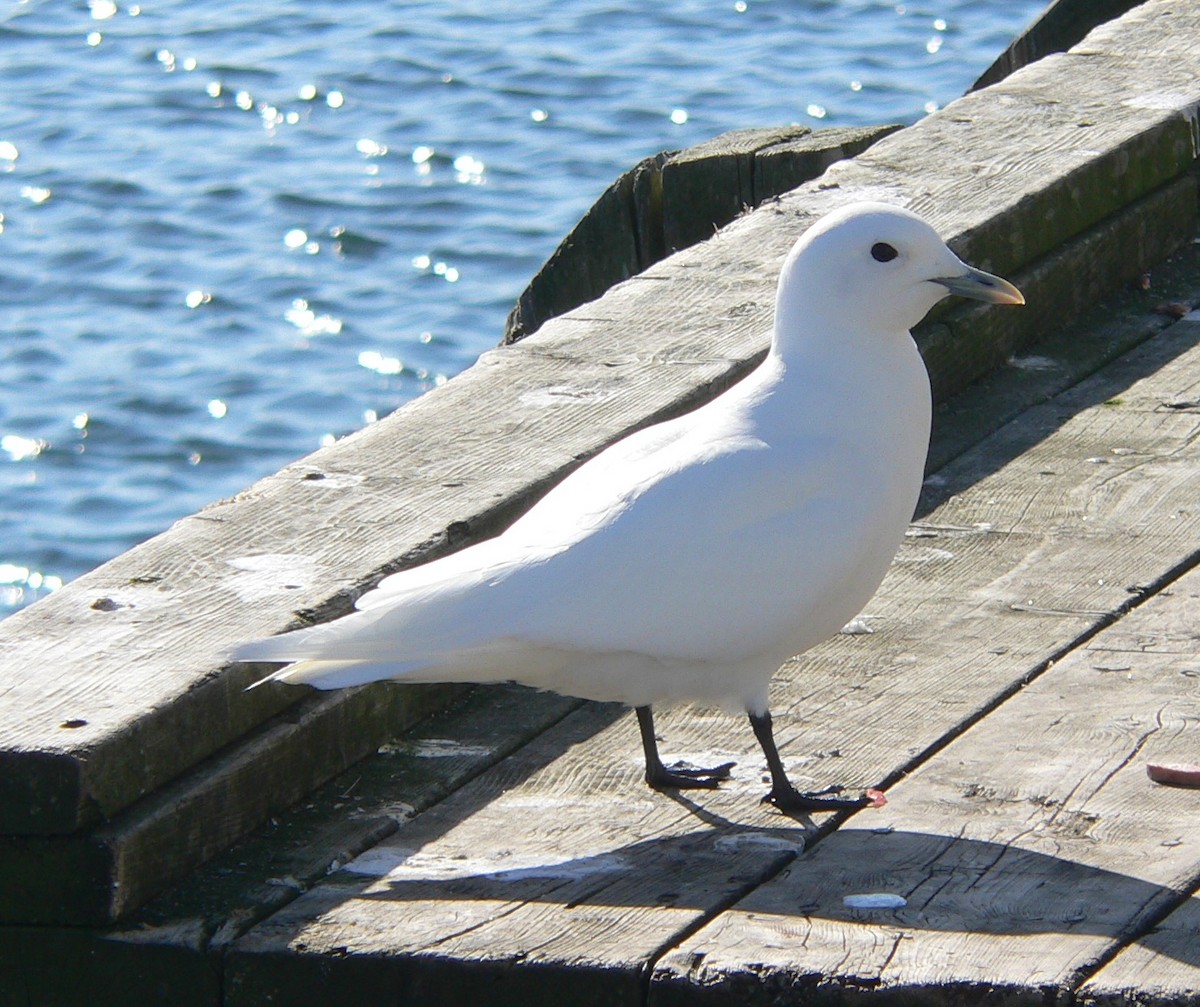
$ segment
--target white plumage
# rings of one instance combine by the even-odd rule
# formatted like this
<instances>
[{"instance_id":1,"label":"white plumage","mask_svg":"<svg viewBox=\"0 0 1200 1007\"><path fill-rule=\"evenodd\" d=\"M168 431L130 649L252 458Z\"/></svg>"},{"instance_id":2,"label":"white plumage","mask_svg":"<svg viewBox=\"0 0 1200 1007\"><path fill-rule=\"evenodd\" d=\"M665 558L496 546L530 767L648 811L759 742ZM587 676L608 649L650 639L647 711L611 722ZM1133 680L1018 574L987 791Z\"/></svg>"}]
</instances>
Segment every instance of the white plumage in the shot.
<instances>
[{"instance_id":1,"label":"white plumage","mask_svg":"<svg viewBox=\"0 0 1200 1007\"><path fill-rule=\"evenodd\" d=\"M861 202L831 213L802 235L781 269L771 350L764 362L739 384L691 413L632 434L606 449L564 479L502 534L445 558L386 578L341 620L246 645L236 653L240 660L294 662L270 678L332 689L386 678L414 682L517 682L585 698L620 701L638 707L652 786L713 786L729 769L667 771L658 760L649 706L681 699L738 703L747 710L774 774L770 800L789 811L857 807L867 802L801 794L788 784L772 740L766 692L779 664L834 634L860 611L884 576L916 506L928 444L931 406L927 373L908 329L949 292L994 302L1023 303L1015 287L963 264L919 216L890 205Z\"/></svg>"}]
</instances>

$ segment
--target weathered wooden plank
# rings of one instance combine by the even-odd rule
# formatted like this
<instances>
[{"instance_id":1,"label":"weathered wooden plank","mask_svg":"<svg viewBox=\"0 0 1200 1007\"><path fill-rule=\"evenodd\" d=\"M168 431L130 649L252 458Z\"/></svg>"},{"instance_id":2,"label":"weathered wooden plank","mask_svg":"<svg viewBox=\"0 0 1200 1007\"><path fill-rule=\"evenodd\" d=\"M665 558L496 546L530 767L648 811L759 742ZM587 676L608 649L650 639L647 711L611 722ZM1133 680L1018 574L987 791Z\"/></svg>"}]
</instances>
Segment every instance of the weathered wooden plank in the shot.
<instances>
[{"instance_id":1,"label":"weathered wooden plank","mask_svg":"<svg viewBox=\"0 0 1200 1007\"><path fill-rule=\"evenodd\" d=\"M1022 289L1027 298L1028 318L1016 325L970 307L918 332L918 341L931 375L935 398L940 401L978 377L981 368L987 371L1003 366L1033 340L1040 342L1043 334L1061 332L1063 319L1077 316L1166 257L1170 251L1191 241L1197 230L1197 186L1195 176L1185 176L1143 198L1043 258L1021 273ZM1101 358L1093 357L1094 343L1086 353L1091 368L1097 366ZM1109 351L1110 358L1130 344L1123 342ZM1121 257L1106 254L1110 249L1122 249ZM962 436L972 436L964 424ZM1028 401L1024 390L1020 400Z\"/></svg>"},{"instance_id":2,"label":"weathered wooden plank","mask_svg":"<svg viewBox=\"0 0 1200 1007\"><path fill-rule=\"evenodd\" d=\"M789 243L771 216L808 220L849 197L904 199L958 237L950 243L966 258L1003 273L1051 251L1069 235L1082 234L1123 206L1149 195L1183 174L1192 146L1190 118L1197 96L1182 67L1153 67L1159 33L1194 29L1197 11L1151 2L1121 21L1119 29L1104 27L1077 51L1026 68L996 87L966 97L910 128L883 139L855 160L834 165L822 178L735 222L706 247L708 274L727 274L744 301L766 299L769 274L756 276L746 265L747 248L780 262ZM1109 276L1131 279L1150 262L1107 258L1116 244L1077 258L1059 260L1059 269L1034 272L1044 283L1021 313L963 312L959 326L924 327L935 387L942 398L980 376L1051 325L1058 326L1077 304L1095 296L1092 277L1110 269ZM701 267L684 253L630 281L691 279ZM982 199L1007 211L987 222L968 223ZM1145 79L1132 72L1131 46L1139 46ZM1173 211L1191 218L1191 199L1179 199ZM955 352L937 357L937 345L949 335ZM980 144L980 135L1005 137L1002 146ZM1184 45L1195 59L1196 36ZM1098 149L1108 150L1114 157L1094 158ZM1114 106L1113 95L1129 95Z\"/></svg>"},{"instance_id":3,"label":"weathered wooden plank","mask_svg":"<svg viewBox=\"0 0 1200 1007\"><path fill-rule=\"evenodd\" d=\"M483 998L490 1004L595 1004L640 1002L646 949L694 920L698 908L755 884L793 856L802 832L759 809L744 784L714 798L729 802L738 790L745 816L711 829L692 816L686 800L675 802L644 789L637 729L626 714L614 724L612 708L588 705L490 771L258 926L232 946L226 960L226 1005L275 1001L306 1005L387 988L411 1005ZM695 760L726 756L728 750L688 752Z\"/></svg>"},{"instance_id":4,"label":"weathered wooden plank","mask_svg":"<svg viewBox=\"0 0 1200 1007\"><path fill-rule=\"evenodd\" d=\"M762 201L755 191L755 161L758 150L812 135L812 130L802 126L784 126L765 130L745 129L728 132L699 145L676 153L664 163L662 170L664 242L669 253L708 239L719 228Z\"/></svg>"},{"instance_id":5,"label":"weathered wooden plank","mask_svg":"<svg viewBox=\"0 0 1200 1007\"><path fill-rule=\"evenodd\" d=\"M1056 202L1067 207L1063 233L1076 233L1131 199L1154 191L1192 164L1186 115L1200 98L1186 62L1195 45L1195 10L1184 9L1162 30L1167 4L1156 1L1131 15L1124 34L1094 36L1086 50L1059 60L1056 70L1028 67L992 93L976 95L877 145L873 161L835 166L837 190L812 185L729 227L718 239L673 258L514 348L490 355L470 375L409 406L402 413L202 513L0 626L0 649L5 665L0 773L2 828L9 832L68 832L113 816L297 700L284 688L241 693L255 669L224 667L225 647L305 618L344 612L355 594L382 574L499 528L544 487L583 457L647 419L683 408L720 388L762 348L775 266L805 221L838 199L884 192L926 208L935 223L976 250L1011 233L996 258L1040 254L1055 234L1043 219ZM951 152L988 133L1020 146L1021 156L981 163L978 148L955 169L950 153L931 169L927 150L952 137ZM954 380L962 382L987 364L987 354L969 343ZM1131 94L1126 104L1112 106L1112 94ZM1028 336L1004 332L1006 347Z\"/></svg>"},{"instance_id":6,"label":"weathered wooden plank","mask_svg":"<svg viewBox=\"0 0 1200 1007\"><path fill-rule=\"evenodd\" d=\"M270 610L280 624L347 610L354 596L383 573L495 532L580 458L600 448L596 434L614 421L622 432L651 400L659 415L682 410L726 386L726 373L767 312L729 327L712 326L702 347L682 338L652 349L626 346L590 361L573 356L591 330L552 348L532 345L490 354L469 374L409 405L399 421L371 427L266 479L234 499L219 502L2 624L0 641L6 668L2 689L4 752L0 767L4 832L67 831L114 813L301 696L295 689L244 690L262 671L241 665L223 669L225 649L264 632L263 614ZM671 391L652 387L669 371ZM541 464L528 454L540 444ZM650 317L670 315L660 307Z\"/></svg>"},{"instance_id":7,"label":"weathered wooden plank","mask_svg":"<svg viewBox=\"0 0 1200 1007\"><path fill-rule=\"evenodd\" d=\"M1174 256L1162 261L1154 253L1177 239L1170 219L1177 218L1183 230L1195 232L1198 222L1181 209L1189 204L1195 179L1188 177L1144 199L1081 238L1082 249L1073 243L1043 259L1030 274L1075 270L1083 274L1071 286L1072 292L1094 301L1073 324L1063 327L1054 320L1052 311L1045 310L1044 336L1027 353L1017 352L962 393L942 402L935 411L928 468L933 472L1034 403L1041 403L1086 377L1174 322L1177 317L1164 310L1164 305L1190 307L1200 303L1200 248L1189 239ZM1084 264L1102 262L1103 254L1088 255L1088 250L1104 245L1142 251L1136 257L1155 266L1145 271L1136 284L1121 284L1117 276L1110 276L1106 291L1117 291L1115 295L1096 294L1098 281ZM932 358L937 354L952 355L954 346L948 327L938 326L926 333L924 352ZM1168 236L1162 246L1154 243L1154 233ZM1170 192L1177 184L1186 190L1175 195Z\"/></svg>"},{"instance_id":8,"label":"weathered wooden plank","mask_svg":"<svg viewBox=\"0 0 1200 1007\"><path fill-rule=\"evenodd\" d=\"M723 908L758 877L741 857L749 847L759 868L795 851L805 833L756 805L761 769L748 731L723 715L688 711L661 721L666 751L699 763L739 759L742 764L728 788L671 799L640 790L640 751L629 718L596 733L589 706L536 741L567 753L527 775L513 759L406 826L353 869L376 876L364 882L347 874L310 892L234 944L229 962L229 1004L274 998L317 1003L346 981L362 991L372 983L400 989L420 1004L451 974L458 993L497 1003L538 1002L535 993L577 976L581 1002L637 1002L635 977L666 948ZM931 483L932 505L864 619L877 633L839 637L784 668L775 691L777 731L794 780L820 785L839 780L857 786L901 776L1063 653L1125 609L1146 585L1194 555L1200 520L1190 507L1200 469L1196 418L1159 405L1190 390L1200 372L1200 321L1182 321L1073 388L1022 415L942 471ZM968 848L980 870L993 849L981 841ZM1148 882L1129 891L1157 893L1163 884ZM906 844L915 864L924 845ZM503 774L509 769L523 778L516 787Z\"/></svg>"},{"instance_id":9,"label":"weathered wooden plank","mask_svg":"<svg viewBox=\"0 0 1200 1007\"><path fill-rule=\"evenodd\" d=\"M833 772L820 753L840 752L837 766L856 779L877 774L858 760L876 755L851 748L840 738L847 720L870 722L873 747L914 764L939 735L933 724L970 719L1005 697L1029 675L1149 591L1158 578L1194 558L1197 529L1180 527L1191 522L1188 496L1197 476L1191 417L1167 416L1161 404L1187 394L1198 365L1196 323L1185 321L1046 404L1030 409L929 479L919 517L895 565L860 622L877 633L837 640L784 667L778 680L787 713L776 718L787 748L824 783Z\"/></svg>"},{"instance_id":10,"label":"weathered wooden plank","mask_svg":"<svg viewBox=\"0 0 1200 1007\"><path fill-rule=\"evenodd\" d=\"M1200 963L1197 959L1197 948L1200 944L1200 896L1192 895L1182 905L1135 942L1121 951L1114 959L1080 987L1074 1002L1084 1007L1193 1007L1200 1002ZM1182 835L1176 839L1163 840L1164 844L1182 843L1186 837Z\"/></svg>"},{"instance_id":11,"label":"weathered wooden plank","mask_svg":"<svg viewBox=\"0 0 1200 1007\"><path fill-rule=\"evenodd\" d=\"M719 228L768 199L775 197L819 176L833 163L859 154L881 138L901 128L897 124L867 127L835 128L816 131L797 126L750 130L735 130L668 157L662 168L663 229L665 250L672 251L691 246L711 236Z\"/></svg>"},{"instance_id":12,"label":"weathered wooden plank","mask_svg":"<svg viewBox=\"0 0 1200 1007\"><path fill-rule=\"evenodd\" d=\"M148 796L98 829L67 836L0 836L0 923L101 925L130 911L187 871L222 850L266 818L279 813L336 773L386 741L385 724L399 731L441 706L462 689L442 687L419 690L399 688L359 690L332 704L328 696L309 693L285 717L271 723Z\"/></svg>"},{"instance_id":13,"label":"weathered wooden plank","mask_svg":"<svg viewBox=\"0 0 1200 1007\"><path fill-rule=\"evenodd\" d=\"M836 161L857 156L878 140L900 129L899 124L867 127L838 127L820 130L796 139L785 140L755 151L752 164L752 205L756 206L768 199L777 196L821 175Z\"/></svg>"},{"instance_id":14,"label":"weathered wooden plank","mask_svg":"<svg viewBox=\"0 0 1200 1007\"><path fill-rule=\"evenodd\" d=\"M149 999L159 983L179 982L189 991L205 988L187 976L211 974L210 964L188 960L213 954L324 875L329 865L395 829L395 807L427 807L432 787L441 798L453 784L428 775L429 760L409 758L403 750L390 749L358 765L264 835L215 860L179 888L153 901L116 931L81 932L47 928L0 928L0 989L20 990L59 961L71 977L47 1003L124 1004L144 993ZM945 458L962 452L961 426L974 431L977 438L1012 412L1020 391L1036 402L1082 376L1167 321L1164 315L1138 314L1163 297L1187 301L1200 299L1194 278L1200 274L1200 253L1191 245L1169 271L1155 272L1155 296L1140 291L1130 294L1127 304L1107 304L1097 311L1120 320L1092 333L1089 319L1037 348L1046 355L1036 371L1012 367L947 404L953 416L969 409L974 419L941 427L934 440L934 454ZM551 695L522 692L519 699L503 693L485 701L478 693L452 716L423 724L411 741L454 739L444 750L457 753L433 762L438 771L462 762L473 773L475 757L503 740L496 725L515 730L544 705L546 720L529 721L516 738L526 738L570 706ZM682 749L708 743L684 723L666 722L670 746ZM121 942L137 941L137 956L126 962ZM110 978L113 959L119 962L119 984Z\"/></svg>"},{"instance_id":15,"label":"weathered wooden plank","mask_svg":"<svg viewBox=\"0 0 1200 1007\"><path fill-rule=\"evenodd\" d=\"M220 649L295 608L335 610L382 569L424 554L445 541L447 527L466 521L478 535L505 516L569 463L627 428L629 415L664 409L683 389L722 374L726 360L759 343L768 309L772 267L816 206L818 191L781 200L789 209L744 218L717 241L680 256L653 278L618 287L606 304L564 319L522 355L491 356L475 374L413 404L393 423L370 428L333 453L324 454L182 524L175 534L132 553L51 600L5 621L0 638L11 674L6 680L5 778L14 789L25 785L32 765L43 759L66 763L59 792L3 801L7 832L34 828L64 831L122 806L288 701L280 695L233 700L250 674L233 672L200 689L187 689L212 677ZM1088 74L1025 69L1001 86L1023 88L990 103L982 92L884 141L841 173L842 189L866 190L884 181L895 196L904 196L903 171L930 167L926 152L953 138L959 149L991 130L1021 151L1010 166L979 179L977 146L957 175L922 179L923 203L942 193L931 216L950 233L976 231L997 203L1009 210L1024 199L1035 204L1003 225L1018 236L1038 225L1042 241L1013 240L1002 258L1041 253L1055 240L1044 212L1080 175L1112 177L1112 163L1145 161L1157 167L1126 172L1107 206L1092 202L1075 212L1079 225L1184 167L1177 150L1181 130L1190 156L1190 134L1177 110L1191 101L1180 58L1196 44L1183 12L1170 30L1112 38L1113 57L1086 57ZM1110 94L1129 92L1141 75L1119 54L1132 48L1158 86L1179 91L1167 109L1103 108ZM663 340L641 352L600 333L589 317L606 322L635 318ZM229 567L229 561L249 553L282 555L274 579ZM1097 124L1081 130L1068 87L1085 78ZM145 769L135 770L122 758L134 722L146 739ZM515 465L505 450L526 452L534 440L550 455L540 466ZM1055 95L1054 119L1028 114L1037 87ZM660 276L671 276L676 295L667 311L655 295ZM199 634L194 620L183 629L185 611L199 612L221 632ZM465 429L452 421L460 411L494 420ZM747 288L730 299L713 273ZM307 527L300 515L319 505L321 527ZM713 313L713 292L725 297L724 310ZM1046 175L1062 171L1065 181L1046 186ZM44 809L32 822L15 809ZM670 356L673 365L653 370L647 365ZM81 718L88 726L71 730L58 726ZM120 608L90 608L106 597ZM554 444L542 433L552 417ZM334 478L312 479L326 465ZM185 724L205 724L190 738ZM584 359L561 360L587 348ZM1110 156L1093 157L1106 144Z\"/></svg>"},{"instance_id":16,"label":"weathered wooden plank","mask_svg":"<svg viewBox=\"0 0 1200 1007\"><path fill-rule=\"evenodd\" d=\"M1200 897L1193 886L1191 897L1113 958L1079 988L1075 1001L1087 1007L1125 1007L1136 1004L1146 1007L1181 1007L1200 1003ZM1090 647L1093 669L1103 675L1146 679L1156 668L1180 690L1194 693L1193 681L1200 676L1196 616L1200 608L1200 592L1195 585L1195 573L1172 587L1170 600L1152 608L1147 604L1144 617L1122 621L1094 640ZM1184 809L1197 807L1195 791L1166 789L1146 782L1145 797L1151 802L1172 801ZM1158 860L1163 851L1188 850L1198 858L1191 828L1175 836L1161 838L1159 849L1149 846L1147 860ZM1179 761L1195 762L1198 748L1193 721L1183 725ZM1184 399L1176 399L1167 407L1193 409ZM1142 753L1135 764L1142 766L1151 760L1150 754Z\"/></svg>"},{"instance_id":17,"label":"weathered wooden plank","mask_svg":"<svg viewBox=\"0 0 1200 1007\"><path fill-rule=\"evenodd\" d=\"M678 1004L800 1002L816 992L837 1003L862 989L917 996L926 1004L978 1002L1036 1004L1069 993L1100 962L1128 941L1142 942L1146 930L1200 882L1200 850L1191 838L1196 804L1190 793L1159 787L1146 778L1145 763L1194 758L1200 709L1200 639L1193 630L1200 599L1200 572L1193 572L1059 663L928 761L893 790L887 810L835 833L666 956L656 972L650 1003L660 1007ZM1164 972L1193 980L1200 974L1200 944L1193 939L1152 938L1155 953L1174 956ZM861 909L845 905L845 897L866 893L898 895L908 903L900 908ZM1119 640L1130 633L1176 645L1153 650L1126 651ZM1128 953L1143 964L1151 954L1144 948Z\"/></svg>"},{"instance_id":18,"label":"weathered wooden plank","mask_svg":"<svg viewBox=\"0 0 1200 1007\"><path fill-rule=\"evenodd\" d=\"M257 833L154 900L116 928L0 926L0 1005L35 1003L49 1007L121 1007L133 1003L170 1002L216 1007L221 1003L220 956L224 948L253 925L365 849L394 832L402 821L437 802L464 782L500 760L581 704L577 701L514 687L473 690L464 700L425 721L314 793L304 804L278 816Z\"/></svg>"}]
</instances>

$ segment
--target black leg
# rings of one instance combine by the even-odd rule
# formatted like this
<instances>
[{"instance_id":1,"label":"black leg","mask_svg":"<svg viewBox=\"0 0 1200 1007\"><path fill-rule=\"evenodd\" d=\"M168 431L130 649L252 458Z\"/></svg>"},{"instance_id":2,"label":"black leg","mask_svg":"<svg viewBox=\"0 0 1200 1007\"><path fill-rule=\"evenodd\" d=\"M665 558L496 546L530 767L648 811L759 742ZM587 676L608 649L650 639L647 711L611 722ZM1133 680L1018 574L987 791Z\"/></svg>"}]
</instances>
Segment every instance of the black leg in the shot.
<instances>
[{"instance_id":1,"label":"black leg","mask_svg":"<svg viewBox=\"0 0 1200 1007\"><path fill-rule=\"evenodd\" d=\"M729 777L731 769L735 763L729 762L711 769L686 768L678 766L668 769L663 765L658 752L654 729L652 712L650 706L637 706L636 710L646 761L645 781L654 789L709 789L717 787L720 781Z\"/></svg>"},{"instance_id":2,"label":"black leg","mask_svg":"<svg viewBox=\"0 0 1200 1007\"><path fill-rule=\"evenodd\" d=\"M783 811L833 811L856 810L870 806L881 806L886 802L881 792L871 789L858 798L845 798L829 796L841 793L842 787L834 785L815 792L801 792L796 790L787 777L773 737L772 715L768 711L761 714L749 713L750 723L766 757L771 776L771 790L763 799L764 803L771 803Z\"/></svg>"}]
</instances>

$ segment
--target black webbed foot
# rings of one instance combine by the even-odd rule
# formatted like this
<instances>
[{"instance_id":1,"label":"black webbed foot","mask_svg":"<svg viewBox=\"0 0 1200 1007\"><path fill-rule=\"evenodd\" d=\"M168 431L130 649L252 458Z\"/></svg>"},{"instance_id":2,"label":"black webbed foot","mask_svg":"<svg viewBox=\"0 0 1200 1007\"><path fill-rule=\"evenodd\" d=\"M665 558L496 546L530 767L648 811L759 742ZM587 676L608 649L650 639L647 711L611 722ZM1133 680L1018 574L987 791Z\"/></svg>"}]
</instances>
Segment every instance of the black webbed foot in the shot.
<instances>
[{"instance_id":1,"label":"black webbed foot","mask_svg":"<svg viewBox=\"0 0 1200 1007\"><path fill-rule=\"evenodd\" d=\"M647 784L655 790L672 789L712 789L717 787L721 781L729 778L735 762L727 762L710 769L687 767L678 765L668 768L659 763L655 770L648 766L645 776Z\"/></svg>"},{"instance_id":2,"label":"black webbed foot","mask_svg":"<svg viewBox=\"0 0 1200 1007\"><path fill-rule=\"evenodd\" d=\"M792 812L854 811L869 807L882 807L887 803L884 795L880 790L869 789L859 796L854 798L835 796L843 792L842 786L834 785L817 791L807 792L798 791L788 780L774 740L771 714L767 711L760 714L752 712L749 716L752 727L763 749L771 775L772 789L763 799L763 803L770 803L785 813Z\"/></svg>"},{"instance_id":3,"label":"black webbed foot","mask_svg":"<svg viewBox=\"0 0 1200 1007\"><path fill-rule=\"evenodd\" d=\"M806 792L798 791L789 784L784 787L775 787L762 799L762 803L768 803L785 812L855 811L868 807L880 807L887 802L881 791L869 790L856 797L844 797L832 796L843 792L843 787L835 785L818 791Z\"/></svg>"},{"instance_id":4,"label":"black webbed foot","mask_svg":"<svg viewBox=\"0 0 1200 1007\"><path fill-rule=\"evenodd\" d=\"M655 790L684 789L712 789L717 787L721 781L729 778L734 762L728 762L712 768L695 768L678 763L670 768L663 765L658 753L651 709L647 706L641 706L636 709L646 762L645 778L648 785Z\"/></svg>"}]
</instances>

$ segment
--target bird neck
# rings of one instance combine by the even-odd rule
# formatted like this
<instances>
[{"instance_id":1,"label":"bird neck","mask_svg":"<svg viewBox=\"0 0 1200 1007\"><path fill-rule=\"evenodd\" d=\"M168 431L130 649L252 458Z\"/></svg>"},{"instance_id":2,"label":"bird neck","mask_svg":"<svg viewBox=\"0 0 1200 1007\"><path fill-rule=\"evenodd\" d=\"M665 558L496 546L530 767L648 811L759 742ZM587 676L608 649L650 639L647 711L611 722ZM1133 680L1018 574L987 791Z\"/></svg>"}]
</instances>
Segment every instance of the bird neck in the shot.
<instances>
[{"instance_id":1,"label":"bird neck","mask_svg":"<svg viewBox=\"0 0 1200 1007\"><path fill-rule=\"evenodd\" d=\"M877 331L855 327L844 319L823 314L819 309L805 314L777 314L770 352L785 367L802 369L809 374L884 371L897 366L916 352L911 335L905 330Z\"/></svg>"},{"instance_id":2,"label":"bird neck","mask_svg":"<svg viewBox=\"0 0 1200 1007\"><path fill-rule=\"evenodd\" d=\"M786 264L781 274L776 296L773 350L785 360L801 359L808 360L832 352L840 356L851 355L875 345L900 342L907 339L906 327L896 323L889 313L872 310L875 306L861 302L862 292L846 293L838 288L838 279L807 268L807 264L794 261Z\"/></svg>"},{"instance_id":3,"label":"bird neck","mask_svg":"<svg viewBox=\"0 0 1200 1007\"><path fill-rule=\"evenodd\" d=\"M908 402L928 398L928 380L923 362L909 331L892 324L884 328L863 318L873 313L857 311L837 297L803 297L803 286L781 283L776 308L776 319L769 359L776 361L768 373L781 376L785 371L805 375L804 387L813 405L834 412L844 409L862 409L864 398L890 402Z\"/></svg>"}]
</instances>

